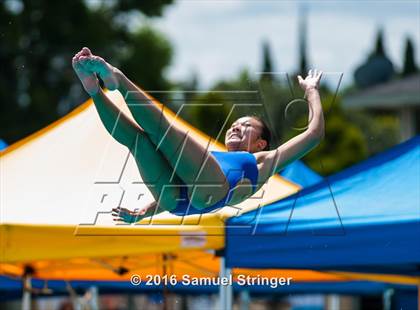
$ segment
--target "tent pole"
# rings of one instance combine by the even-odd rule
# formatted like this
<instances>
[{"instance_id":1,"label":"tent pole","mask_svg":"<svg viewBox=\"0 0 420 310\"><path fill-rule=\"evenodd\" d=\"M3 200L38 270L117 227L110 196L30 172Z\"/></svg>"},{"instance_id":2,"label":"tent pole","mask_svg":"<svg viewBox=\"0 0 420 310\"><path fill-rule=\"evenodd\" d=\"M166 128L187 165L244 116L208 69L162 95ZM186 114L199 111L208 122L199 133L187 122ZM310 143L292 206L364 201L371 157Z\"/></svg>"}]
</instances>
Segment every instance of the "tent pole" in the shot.
<instances>
[{"instance_id":1,"label":"tent pole","mask_svg":"<svg viewBox=\"0 0 420 310\"><path fill-rule=\"evenodd\" d=\"M420 310L420 283L417 287L417 294L418 292L417 300L417 304L418 310Z\"/></svg>"},{"instance_id":2,"label":"tent pole","mask_svg":"<svg viewBox=\"0 0 420 310\"><path fill-rule=\"evenodd\" d=\"M99 309L98 292L98 287L96 286L91 286L89 290L91 296L89 304L92 310L97 310Z\"/></svg>"},{"instance_id":3,"label":"tent pole","mask_svg":"<svg viewBox=\"0 0 420 310\"><path fill-rule=\"evenodd\" d=\"M69 281L65 280L64 280L66 284L66 288L69 294L70 299L73 306L73 308L78 310L81 309L82 305L80 301L79 300L77 293L72 287Z\"/></svg>"},{"instance_id":4,"label":"tent pole","mask_svg":"<svg viewBox=\"0 0 420 310\"><path fill-rule=\"evenodd\" d=\"M225 308L226 300L226 289L224 286L220 284L219 287L219 299L220 309L224 309ZM224 258L222 255L220 258L220 270L219 277L220 279L224 278L225 274L225 267Z\"/></svg>"},{"instance_id":5,"label":"tent pole","mask_svg":"<svg viewBox=\"0 0 420 310\"><path fill-rule=\"evenodd\" d=\"M220 305L220 309L227 310L231 310L232 308L232 290L233 282L232 285L224 285L220 284L219 287ZM220 256L220 273L219 275L220 279L228 278L228 280L231 276L231 270L230 268L226 268L225 263L225 258L224 256Z\"/></svg>"},{"instance_id":6,"label":"tent pole","mask_svg":"<svg viewBox=\"0 0 420 310\"><path fill-rule=\"evenodd\" d=\"M389 288L385 290L383 294L383 309L386 310L391 310L392 301L392 297L394 293L394 289L390 288Z\"/></svg>"},{"instance_id":7,"label":"tent pole","mask_svg":"<svg viewBox=\"0 0 420 310\"><path fill-rule=\"evenodd\" d=\"M226 288L226 310L232 310L233 296L233 282L232 285L229 284L225 286ZM226 268L225 270L227 279L228 278L232 278L232 275L231 268Z\"/></svg>"},{"instance_id":8,"label":"tent pole","mask_svg":"<svg viewBox=\"0 0 420 310\"><path fill-rule=\"evenodd\" d=\"M250 299L249 290L247 289L240 291L240 310L249 310L250 308Z\"/></svg>"},{"instance_id":9,"label":"tent pole","mask_svg":"<svg viewBox=\"0 0 420 310\"><path fill-rule=\"evenodd\" d=\"M31 302L32 286L31 279L32 281L32 276L35 272L35 271L32 266L28 265L25 265L22 277L23 294L22 295L22 310L30 310L31 308Z\"/></svg>"},{"instance_id":10,"label":"tent pole","mask_svg":"<svg viewBox=\"0 0 420 310\"><path fill-rule=\"evenodd\" d=\"M168 298L169 294L168 293L168 289L165 281L162 281L163 289L163 310L167 310L168 308ZM167 275L167 265L168 257L166 254L162 254L162 260L163 264L162 273L162 278Z\"/></svg>"},{"instance_id":11,"label":"tent pole","mask_svg":"<svg viewBox=\"0 0 420 310\"><path fill-rule=\"evenodd\" d=\"M327 304L327 309L330 310L340 310L340 299L339 295L333 294L329 295L328 294L326 298Z\"/></svg>"},{"instance_id":12,"label":"tent pole","mask_svg":"<svg viewBox=\"0 0 420 310\"><path fill-rule=\"evenodd\" d=\"M31 308L31 276L29 273L25 273L27 274L24 274L22 279L23 283L23 287L22 306L22 310L30 310Z\"/></svg>"}]
</instances>

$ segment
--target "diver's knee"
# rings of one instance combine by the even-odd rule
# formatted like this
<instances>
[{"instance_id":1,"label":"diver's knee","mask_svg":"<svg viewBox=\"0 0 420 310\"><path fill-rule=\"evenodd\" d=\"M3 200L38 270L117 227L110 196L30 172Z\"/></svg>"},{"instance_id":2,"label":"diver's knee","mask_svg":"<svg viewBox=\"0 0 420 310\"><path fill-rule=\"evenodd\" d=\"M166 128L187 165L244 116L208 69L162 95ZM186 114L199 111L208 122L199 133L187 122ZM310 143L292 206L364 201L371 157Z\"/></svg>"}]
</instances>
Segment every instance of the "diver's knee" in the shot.
<instances>
[{"instance_id":1,"label":"diver's knee","mask_svg":"<svg viewBox=\"0 0 420 310\"><path fill-rule=\"evenodd\" d=\"M160 187L159 187L153 192L157 192L159 193L158 197L154 197L158 204L159 209L163 210L164 211L168 211L172 209L176 206L177 202L180 198L180 193L179 186L169 185L165 185Z\"/></svg>"}]
</instances>

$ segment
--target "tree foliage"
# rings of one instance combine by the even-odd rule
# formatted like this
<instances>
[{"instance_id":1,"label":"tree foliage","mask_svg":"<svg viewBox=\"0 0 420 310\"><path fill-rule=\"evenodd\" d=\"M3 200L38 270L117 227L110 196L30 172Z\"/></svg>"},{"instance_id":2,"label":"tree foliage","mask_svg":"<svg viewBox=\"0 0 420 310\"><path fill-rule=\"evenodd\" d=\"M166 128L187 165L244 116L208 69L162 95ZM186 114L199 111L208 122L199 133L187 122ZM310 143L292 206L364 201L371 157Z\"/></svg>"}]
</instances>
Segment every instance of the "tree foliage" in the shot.
<instances>
[{"instance_id":1,"label":"tree foliage","mask_svg":"<svg viewBox=\"0 0 420 310\"><path fill-rule=\"evenodd\" d=\"M120 17L135 13L153 16L160 15L164 7L173 0L145 1L124 0L118 1L86 1L82 0L62 1L32 0L0 1L0 65L2 69L0 76L0 134L9 144L49 124L78 105L87 98L71 67L71 57L84 46L89 46L94 53L102 56L110 62L118 66L122 65L129 71L129 75L134 81L144 83L145 87L164 91L168 86L168 82L162 77L164 69L169 65L172 53L169 42L160 34L153 31L150 27L134 32L129 31L129 20Z\"/></svg>"},{"instance_id":2,"label":"tree foliage","mask_svg":"<svg viewBox=\"0 0 420 310\"><path fill-rule=\"evenodd\" d=\"M144 89L148 91L156 98L164 101L167 99L164 93L159 92L170 89L170 83L165 76L164 71L171 63L173 51L170 42L166 39L164 35L158 32L149 26L146 26L133 33L128 34L128 41L132 43L125 50L120 59L120 67L126 75L133 78Z\"/></svg>"},{"instance_id":3,"label":"tree foliage","mask_svg":"<svg viewBox=\"0 0 420 310\"><path fill-rule=\"evenodd\" d=\"M186 107L188 110L188 115L190 116L191 122L195 127L203 129L210 137L217 138L220 142L224 143L224 137L229 125L229 113L231 110L231 102L222 93L216 92L209 92L196 96Z\"/></svg>"},{"instance_id":4,"label":"tree foliage","mask_svg":"<svg viewBox=\"0 0 420 310\"><path fill-rule=\"evenodd\" d=\"M415 58L414 45L411 39L407 37L406 42L404 56L403 68L402 72L402 76L407 76L417 72L419 70L418 69L415 63Z\"/></svg>"},{"instance_id":5,"label":"tree foliage","mask_svg":"<svg viewBox=\"0 0 420 310\"><path fill-rule=\"evenodd\" d=\"M386 82L390 80L394 77L395 73L394 65L387 55L385 51L384 45L383 30L379 29L376 37L375 46L373 50L369 55L366 61L361 65L357 67L354 73L355 84L356 84L358 88L365 88L370 87L374 85L379 84Z\"/></svg>"},{"instance_id":6,"label":"tree foliage","mask_svg":"<svg viewBox=\"0 0 420 310\"><path fill-rule=\"evenodd\" d=\"M325 136L322 142L317 147L304 157L304 160L312 169L325 176L342 170L368 157L368 148L365 134L360 127L349 119L348 114L341 110L340 98L333 99L333 95L329 94L323 98L324 115L325 121ZM329 102L334 102L328 112L326 108Z\"/></svg>"},{"instance_id":7,"label":"tree foliage","mask_svg":"<svg viewBox=\"0 0 420 310\"><path fill-rule=\"evenodd\" d=\"M385 57L387 56L385 52L384 45L383 33L383 29L379 29L377 32L377 34L375 42L375 48L373 52L371 53L370 57L380 56Z\"/></svg>"},{"instance_id":8,"label":"tree foliage","mask_svg":"<svg viewBox=\"0 0 420 310\"><path fill-rule=\"evenodd\" d=\"M306 127L308 120L308 109L307 104L303 98L303 91L293 81L281 83L278 79L275 83L265 81L256 82L245 69L235 78L229 81L225 80L216 83L212 90L217 90L217 93L209 93L195 97L195 103L202 103L191 109L189 121L215 138L234 103L240 102L238 109L233 109L227 125L228 127L239 116L256 114L262 116L272 131L272 146L277 146L302 132ZM359 117L350 117L351 115L343 112L340 107L340 98L335 96L325 87L321 87L320 92L323 106L326 124L325 138L320 145L302 159L312 168L324 176L341 170L364 159L370 154L384 149L384 144L377 138L385 138L374 128L383 128L392 138L394 133L393 123L389 120L378 119L367 128L369 124L365 122L367 115L362 113L363 119ZM232 91L251 91L255 91L252 96L244 97L232 96ZM369 139L368 134L373 135L377 146L368 147ZM203 105L203 103L213 104L220 103L224 108L211 107ZM258 104L258 106L247 106L246 103ZM384 121L389 123L384 126Z\"/></svg>"},{"instance_id":9,"label":"tree foliage","mask_svg":"<svg viewBox=\"0 0 420 310\"><path fill-rule=\"evenodd\" d=\"M269 42L265 41L263 44L262 49L263 54L262 61L262 72L260 80L263 81L273 81L274 76L272 72L274 71Z\"/></svg>"}]
</instances>

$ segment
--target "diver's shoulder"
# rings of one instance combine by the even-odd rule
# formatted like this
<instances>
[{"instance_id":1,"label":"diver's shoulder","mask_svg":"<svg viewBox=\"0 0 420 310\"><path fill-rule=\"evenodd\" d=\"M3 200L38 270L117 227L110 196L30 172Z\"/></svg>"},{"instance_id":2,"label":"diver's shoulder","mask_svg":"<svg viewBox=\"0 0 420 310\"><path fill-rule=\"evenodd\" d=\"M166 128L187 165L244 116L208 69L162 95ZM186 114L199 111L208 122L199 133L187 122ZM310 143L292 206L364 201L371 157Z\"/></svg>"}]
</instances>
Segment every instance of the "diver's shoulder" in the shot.
<instances>
[{"instance_id":1,"label":"diver's shoulder","mask_svg":"<svg viewBox=\"0 0 420 310\"><path fill-rule=\"evenodd\" d=\"M258 165L259 164L263 163L271 156L273 156L273 151L260 151L258 152L252 153L256 159Z\"/></svg>"}]
</instances>

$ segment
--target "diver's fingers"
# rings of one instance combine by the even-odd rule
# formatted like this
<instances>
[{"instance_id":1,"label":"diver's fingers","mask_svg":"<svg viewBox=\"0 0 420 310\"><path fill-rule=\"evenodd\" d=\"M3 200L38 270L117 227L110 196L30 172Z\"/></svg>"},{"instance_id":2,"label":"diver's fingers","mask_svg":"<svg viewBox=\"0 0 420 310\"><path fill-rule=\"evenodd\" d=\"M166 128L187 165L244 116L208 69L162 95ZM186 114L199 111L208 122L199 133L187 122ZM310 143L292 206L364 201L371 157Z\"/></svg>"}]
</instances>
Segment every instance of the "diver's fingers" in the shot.
<instances>
[{"instance_id":1,"label":"diver's fingers","mask_svg":"<svg viewBox=\"0 0 420 310\"><path fill-rule=\"evenodd\" d=\"M297 77L299 83L302 83L304 81L302 77L299 75Z\"/></svg>"},{"instance_id":2,"label":"diver's fingers","mask_svg":"<svg viewBox=\"0 0 420 310\"><path fill-rule=\"evenodd\" d=\"M131 222L128 222L123 219L119 218L115 219L112 220L115 222L117 223L115 224L131 224Z\"/></svg>"},{"instance_id":3,"label":"diver's fingers","mask_svg":"<svg viewBox=\"0 0 420 310\"><path fill-rule=\"evenodd\" d=\"M120 207L117 207L118 210L125 212L131 212L129 209Z\"/></svg>"},{"instance_id":4,"label":"diver's fingers","mask_svg":"<svg viewBox=\"0 0 420 310\"><path fill-rule=\"evenodd\" d=\"M320 81L323 74L323 73L324 72L320 71L317 78L318 80L319 81Z\"/></svg>"},{"instance_id":5,"label":"diver's fingers","mask_svg":"<svg viewBox=\"0 0 420 310\"><path fill-rule=\"evenodd\" d=\"M130 214L133 212L125 208L117 207L118 208L113 208L112 211L118 213L125 214L123 213Z\"/></svg>"}]
</instances>

